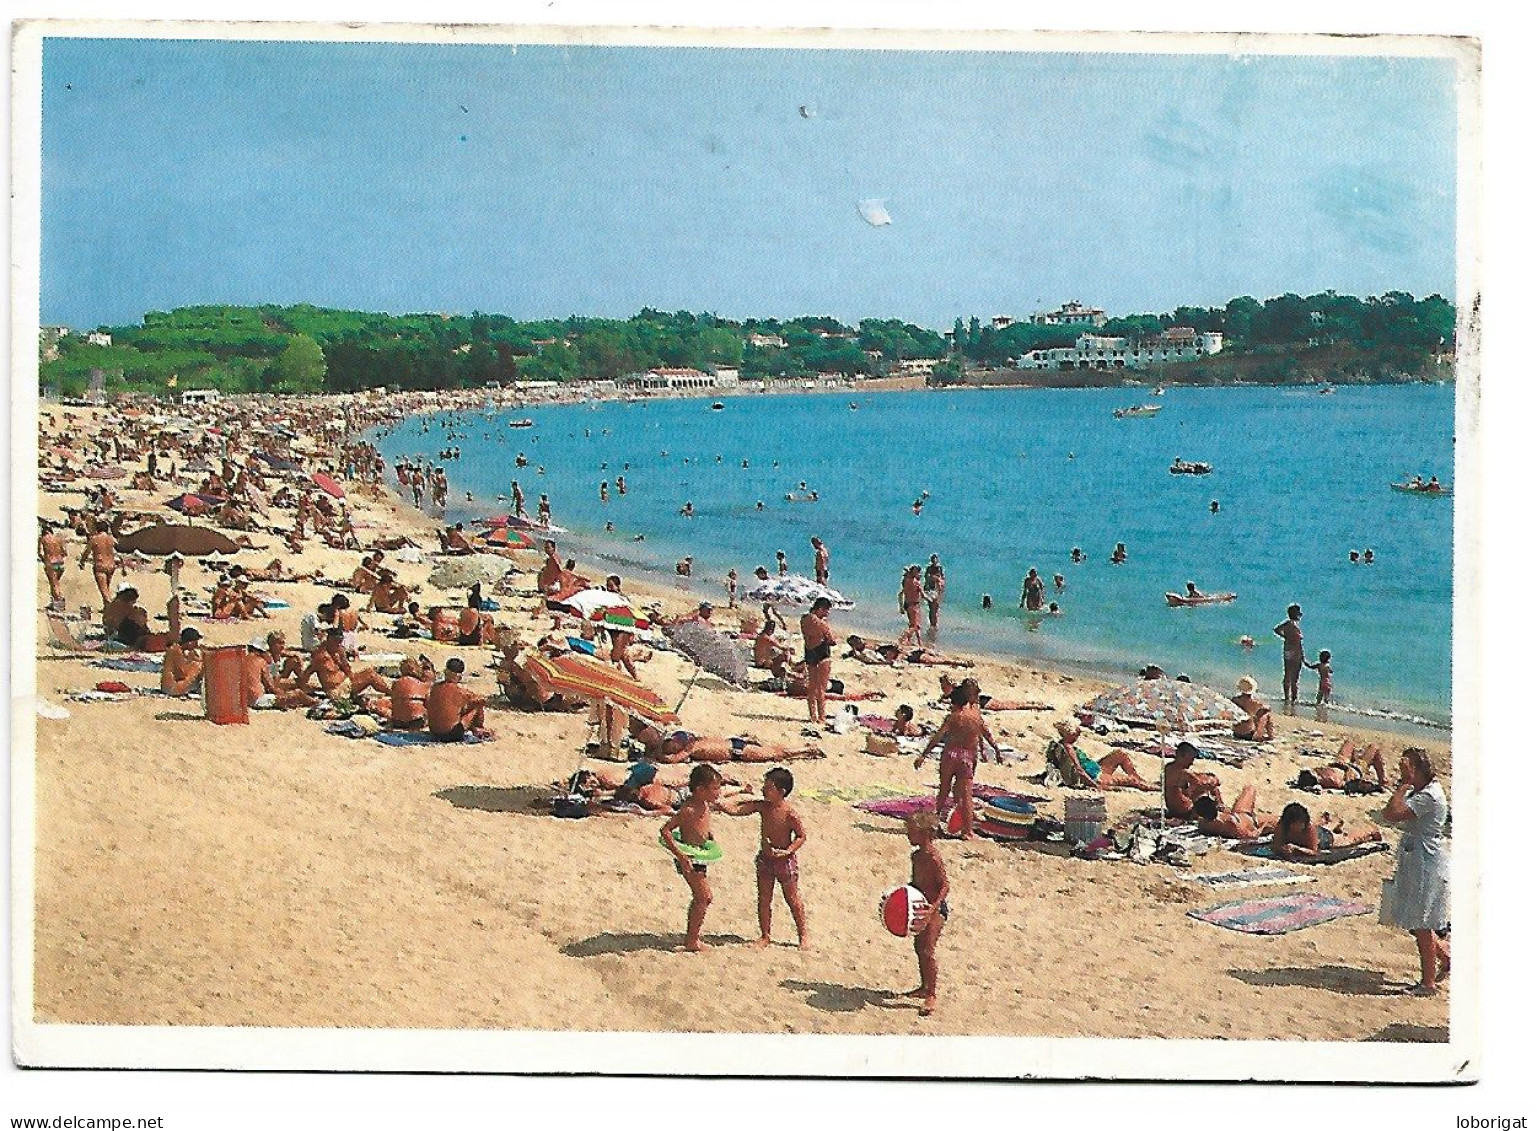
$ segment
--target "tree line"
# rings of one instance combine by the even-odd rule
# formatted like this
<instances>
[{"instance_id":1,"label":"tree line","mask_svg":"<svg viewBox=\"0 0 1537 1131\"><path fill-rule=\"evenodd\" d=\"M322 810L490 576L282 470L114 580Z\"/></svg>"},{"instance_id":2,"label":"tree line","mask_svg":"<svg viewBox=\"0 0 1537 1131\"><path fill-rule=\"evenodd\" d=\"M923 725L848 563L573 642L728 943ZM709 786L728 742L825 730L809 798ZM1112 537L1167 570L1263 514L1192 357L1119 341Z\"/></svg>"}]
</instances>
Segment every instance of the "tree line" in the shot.
<instances>
[{"instance_id":1,"label":"tree line","mask_svg":"<svg viewBox=\"0 0 1537 1131\"><path fill-rule=\"evenodd\" d=\"M732 320L712 314L646 309L628 319L569 318L522 321L496 314L389 314L329 309L308 305L247 307L203 305L147 313L139 325L98 328L111 335L112 345L91 344L79 333L58 338L40 361L40 384L76 397L85 391L93 373L103 373L109 391L160 392L214 387L226 392L317 393L392 387L407 389L467 388L520 380L616 379L657 367L735 367L745 379L838 373L847 376L885 375L903 360L939 359L941 375L957 373L965 365L1002 366L1033 349L1071 345L1083 328L1020 323L998 327L977 317L957 318L949 335L897 319L865 319L852 326L828 316ZM1400 291L1365 299L1328 293L1305 297L1289 294L1266 300L1239 297L1218 308L1177 307L1173 312L1114 317L1096 333L1141 339L1176 325L1223 332L1229 351L1274 351L1323 342L1391 353L1408 367L1453 342L1456 312L1439 294L1418 300Z\"/></svg>"}]
</instances>

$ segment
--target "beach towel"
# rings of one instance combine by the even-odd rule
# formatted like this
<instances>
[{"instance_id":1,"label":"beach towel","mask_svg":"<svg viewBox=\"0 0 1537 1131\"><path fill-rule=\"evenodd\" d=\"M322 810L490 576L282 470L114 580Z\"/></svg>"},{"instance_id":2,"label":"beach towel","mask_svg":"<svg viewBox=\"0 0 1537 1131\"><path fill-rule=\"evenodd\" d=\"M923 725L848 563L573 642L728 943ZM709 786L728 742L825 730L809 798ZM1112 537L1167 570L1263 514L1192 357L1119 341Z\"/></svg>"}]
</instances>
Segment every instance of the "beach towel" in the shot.
<instances>
[{"instance_id":1,"label":"beach towel","mask_svg":"<svg viewBox=\"0 0 1537 1131\"><path fill-rule=\"evenodd\" d=\"M895 726L895 718L876 715L859 715L858 720L860 725L878 735L890 735Z\"/></svg>"},{"instance_id":2,"label":"beach towel","mask_svg":"<svg viewBox=\"0 0 1537 1131\"><path fill-rule=\"evenodd\" d=\"M1304 865L1329 865L1390 850L1390 846L1386 842L1378 841L1365 843L1347 847L1322 851L1317 856L1292 858L1288 863ZM1234 848L1236 852L1249 856L1264 859L1275 859L1270 843L1243 844Z\"/></svg>"},{"instance_id":3,"label":"beach towel","mask_svg":"<svg viewBox=\"0 0 1537 1131\"><path fill-rule=\"evenodd\" d=\"M1227 929L1249 934L1276 935L1289 933L1340 918L1367 914L1374 910L1370 906L1315 893L1293 895L1231 902L1188 912L1189 917Z\"/></svg>"},{"instance_id":4,"label":"beach towel","mask_svg":"<svg viewBox=\"0 0 1537 1131\"><path fill-rule=\"evenodd\" d=\"M873 814L901 819L919 811L933 811L936 805L937 795L925 795L878 797L856 802L853 807ZM1033 806L1047 800L1038 796L1020 794L979 783L973 783L973 798L979 801L992 802L1001 799L1028 807L1021 810L1021 814L1033 813Z\"/></svg>"},{"instance_id":5,"label":"beach towel","mask_svg":"<svg viewBox=\"0 0 1537 1131\"><path fill-rule=\"evenodd\" d=\"M161 672L162 662L148 657L132 656L119 658L106 658L93 661L91 666L104 669L125 672L156 673Z\"/></svg>"},{"instance_id":6,"label":"beach towel","mask_svg":"<svg viewBox=\"0 0 1537 1131\"><path fill-rule=\"evenodd\" d=\"M1313 882L1313 877L1275 866L1268 866L1216 873L1188 875L1191 881L1213 888L1228 888L1271 885L1286 885Z\"/></svg>"},{"instance_id":7,"label":"beach towel","mask_svg":"<svg viewBox=\"0 0 1537 1131\"><path fill-rule=\"evenodd\" d=\"M440 742L427 733L416 731L382 731L372 735L374 740L389 746L399 747L418 746L434 746L453 745L454 743ZM475 744L490 741L490 739L476 735L472 732L467 732L461 742L468 744Z\"/></svg>"}]
</instances>

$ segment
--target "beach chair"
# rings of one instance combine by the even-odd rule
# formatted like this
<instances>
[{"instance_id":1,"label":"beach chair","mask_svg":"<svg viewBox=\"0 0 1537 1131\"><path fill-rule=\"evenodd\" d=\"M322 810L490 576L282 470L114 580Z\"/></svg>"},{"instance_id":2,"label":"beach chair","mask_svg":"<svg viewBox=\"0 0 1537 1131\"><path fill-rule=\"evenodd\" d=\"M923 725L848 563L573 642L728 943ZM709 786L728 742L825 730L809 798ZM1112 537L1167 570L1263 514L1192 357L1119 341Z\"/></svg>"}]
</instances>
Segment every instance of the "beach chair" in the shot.
<instances>
[{"instance_id":1,"label":"beach chair","mask_svg":"<svg viewBox=\"0 0 1537 1131\"><path fill-rule=\"evenodd\" d=\"M67 620L61 614L50 611L45 613L50 635L50 643L53 647L66 651L78 653L99 652L103 650L103 643L95 641L81 641L74 636Z\"/></svg>"}]
</instances>

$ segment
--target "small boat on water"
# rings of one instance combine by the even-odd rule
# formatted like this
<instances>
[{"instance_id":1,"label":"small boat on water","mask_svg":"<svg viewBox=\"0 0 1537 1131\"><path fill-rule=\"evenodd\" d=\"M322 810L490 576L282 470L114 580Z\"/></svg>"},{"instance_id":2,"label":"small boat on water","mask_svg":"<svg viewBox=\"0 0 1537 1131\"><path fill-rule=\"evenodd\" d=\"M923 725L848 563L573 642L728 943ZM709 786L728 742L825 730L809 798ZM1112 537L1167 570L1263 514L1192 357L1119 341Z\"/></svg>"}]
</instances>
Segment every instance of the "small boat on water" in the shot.
<instances>
[{"instance_id":1,"label":"small boat on water","mask_svg":"<svg viewBox=\"0 0 1537 1131\"><path fill-rule=\"evenodd\" d=\"M859 407L858 402L849 402L849 409L852 411L857 411Z\"/></svg>"},{"instance_id":2,"label":"small boat on water","mask_svg":"<svg viewBox=\"0 0 1537 1131\"><path fill-rule=\"evenodd\" d=\"M723 402L715 401L710 406L711 411L719 411L724 410L725 406Z\"/></svg>"},{"instance_id":3,"label":"small boat on water","mask_svg":"<svg viewBox=\"0 0 1537 1131\"><path fill-rule=\"evenodd\" d=\"M1207 605L1228 603L1236 599L1237 594L1232 592L1213 594L1202 594L1194 597L1173 592L1167 592L1165 596L1168 607L1191 607Z\"/></svg>"},{"instance_id":4,"label":"small boat on water","mask_svg":"<svg viewBox=\"0 0 1537 1131\"><path fill-rule=\"evenodd\" d=\"M1169 468L1170 474L1202 475L1211 474L1213 467L1210 463L1200 462L1186 462L1177 457Z\"/></svg>"},{"instance_id":5,"label":"small boat on water","mask_svg":"<svg viewBox=\"0 0 1537 1131\"><path fill-rule=\"evenodd\" d=\"M1165 389L1161 384L1153 390L1152 395L1161 397L1165 395Z\"/></svg>"},{"instance_id":6,"label":"small boat on water","mask_svg":"<svg viewBox=\"0 0 1537 1131\"><path fill-rule=\"evenodd\" d=\"M1319 395L1321 396L1334 394L1336 391L1335 387L1331 385L1324 385L1319 391Z\"/></svg>"},{"instance_id":7,"label":"small boat on water","mask_svg":"<svg viewBox=\"0 0 1537 1131\"><path fill-rule=\"evenodd\" d=\"M1143 404L1143 405L1113 410L1113 416L1117 419L1121 419L1137 417L1148 417L1155 416L1163 406L1159 404Z\"/></svg>"},{"instance_id":8,"label":"small boat on water","mask_svg":"<svg viewBox=\"0 0 1537 1131\"><path fill-rule=\"evenodd\" d=\"M534 420L527 418L522 419L509 422L509 427L514 428L529 428L534 427Z\"/></svg>"},{"instance_id":9,"label":"small boat on water","mask_svg":"<svg viewBox=\"0 0 1537 1131\"><path fill-rule=\"evenodd\" d=\"M1395 483L1389 484L1393 489L1400 492L1419 496L1435 498L1442 497L1451 497L1453 491L1448 487L1437 484L1433 486L1424 484L1416 485L1412 483Z\"/></svg>"}]
</instances>

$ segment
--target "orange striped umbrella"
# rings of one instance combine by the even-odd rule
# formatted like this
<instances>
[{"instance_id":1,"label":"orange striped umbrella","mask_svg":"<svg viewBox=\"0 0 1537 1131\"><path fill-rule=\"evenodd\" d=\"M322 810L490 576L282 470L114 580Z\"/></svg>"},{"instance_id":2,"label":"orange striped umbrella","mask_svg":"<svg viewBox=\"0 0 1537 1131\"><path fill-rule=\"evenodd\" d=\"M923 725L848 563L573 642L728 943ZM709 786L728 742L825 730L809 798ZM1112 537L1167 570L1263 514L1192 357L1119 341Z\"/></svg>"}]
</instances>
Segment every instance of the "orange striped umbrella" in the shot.
<instances>
[{"instance_id":1,"label":"orange striped umbrella","mask_svg":"<svg viewBox=\"0 0 1537 1131\"><path fill-rule=\"evenodd\" d=\"M606 703L629 713L658 723L671 724L679 721L678 716L656 693L613 666L572 654L564 654L552 657L536 653L525 656L524 668L546 692L588 702Z\"/></svg>"}]
</instances>

